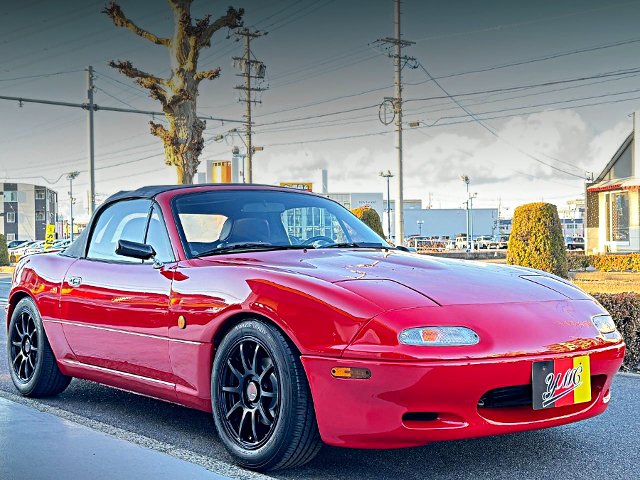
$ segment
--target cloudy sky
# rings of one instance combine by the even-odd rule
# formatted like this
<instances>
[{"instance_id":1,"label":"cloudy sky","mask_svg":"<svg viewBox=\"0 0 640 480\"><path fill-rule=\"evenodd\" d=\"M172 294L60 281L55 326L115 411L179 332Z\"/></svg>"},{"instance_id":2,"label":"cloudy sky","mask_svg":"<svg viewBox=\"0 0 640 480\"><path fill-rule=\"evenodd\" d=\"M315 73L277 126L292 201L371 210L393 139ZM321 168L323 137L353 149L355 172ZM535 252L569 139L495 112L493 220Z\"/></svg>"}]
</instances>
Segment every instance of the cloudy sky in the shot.
<instances>
[{"instance_id":1,"label":"cloudy sky","mask_svg":"<svg viewBox=\"0 0 640 480\"><path fill-rule=\"evenodd\" d=\"M404 51L417 59L404 67L405 121L420 121L420 126L405 130L405 198L433 199L433 207L460 207L465 195L460 175L468 174L478 198L473 205L495 207L499 199L508 207L542 199L560 204L583 193L585 172L599 172L632 128L631 112L640 108L637 20L640 16L640 1L561 0L528 2L455 0L443 1L403 0L403 37L417 43ZM255 112L254 143L265 147L253 157L255 182L313 181L319 190L319 169L328 167L330 191L372 192L386 190L379 170L397 170L393 128L379 122L379 105L394 94L394 65L374 40L393 35L393 0L241 0L232 4L246 9L245 24L270 33L252 42L254 55L267 65L268 77ZM97 104L152 110L160 108L143 90L106 65L110 59L130 60L142 70L166 76L169 66L168 51L115 26L100 11L106 2L90 0L34 0L0 5L0 95L82 103L86 100L86 65L94 66ZM67 183L59 175L76 169L81 172L73 187L86 205L87 173L87 113L80 109L0 101L0 175L7 181L49 184L60 192L61 213L68 212ZM96 113L96 189L100 199L116 191L144 185L175 182L175 170L164 165L160 141L148 133L149 116L106 112ZM242 82L229 57L241 54L243 47L220 30L213 38L212 47L201 52L201 69L222 67L222 77L201 87L198 108L202 115L241 120L245 108L233 86ZM172 36L172 15L166 0L121 0L122 10L138 25L162 36ZM220 143L213 140L235 126L208 121L203 159L229 159L232 145L243 145L230 136ZM195 0L192 16L222 16L231 1ZM453 96L462 107L453 102L442 90Z\"/></svg>"}]
</instances>

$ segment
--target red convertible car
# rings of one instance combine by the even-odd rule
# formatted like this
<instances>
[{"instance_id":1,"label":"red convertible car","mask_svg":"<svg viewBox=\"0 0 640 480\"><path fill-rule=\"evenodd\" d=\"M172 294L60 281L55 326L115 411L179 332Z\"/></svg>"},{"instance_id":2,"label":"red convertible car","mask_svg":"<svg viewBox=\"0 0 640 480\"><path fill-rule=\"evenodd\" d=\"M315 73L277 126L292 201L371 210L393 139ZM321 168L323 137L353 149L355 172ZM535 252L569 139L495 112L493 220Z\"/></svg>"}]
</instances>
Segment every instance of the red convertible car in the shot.
<instances>
[{"instance_id":1,"label":"red convertible car","mask_svg":"<svg viewBox=\"0 0 640 480\"><path fill-rule=\"evenodd\" d=\"M322 444L359 448L393 448L423 445L430 442L508 433L557 426L602 414L611 398L611 383L623 360L624 344L609 314L591 297L560 278L535 270L419 256L388 244L342 206L319 195L266 185L155 186L116 194L98 208L86 230L63 252L35 254L18 261L7 310L8 358L12 380L22 395L37 397L59 394L74 376L213 413L220 440L241 465L263 471L300 465L313 458Z\"/></svg>"}]
</instances>

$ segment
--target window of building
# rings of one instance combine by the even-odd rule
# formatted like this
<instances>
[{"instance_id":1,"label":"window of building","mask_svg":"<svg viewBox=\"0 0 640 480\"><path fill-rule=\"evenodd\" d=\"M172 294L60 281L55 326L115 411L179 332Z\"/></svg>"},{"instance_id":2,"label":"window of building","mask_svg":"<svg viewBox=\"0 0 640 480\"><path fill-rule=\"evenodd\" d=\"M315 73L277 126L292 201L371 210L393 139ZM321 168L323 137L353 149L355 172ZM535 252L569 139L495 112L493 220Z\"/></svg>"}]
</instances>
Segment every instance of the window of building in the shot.
<instances>
[{"instance_id":1,"label":"window of building","mask_svg":"<svg viewBox=\"0 0 640 480\"><path fill-rule=\"evenodd\" d=\"M7 202L17 202L18 200L18 192L16 191L5 191L4 194L4 201Z\"/></svg>"},{"instance_id":2,"label":"window of building","mask_svg":"<svg viewBox=\"0 0 640 480\"><path fill-rule=\"evenodd\" d=\"M43 190L36 190L35 192L35 196L36 200L44 200L45 198L45 191Z\"/></svg>"},{"instance_id":3,"label":"window of building","mask_svg":"<svg viewBox=\"0 0 640 480\"><path fill-rule=\"evenodd\" d=\"M36 211L35 213L35 217L36 221L45 221L45 212L43 211Z\"/></svg>"},{"instance_id":4,"label":"window of building","mask_svg":"<svg viewBox=\"0 0 640 480\"><path fill-rule=\"evenodd\" d=\"M16 219L16 217L15 212L7 212L6 215L6 219L7 223L15 223Z\"/></svg>"},{"instance_id":5,"label":"window of building","mask_svg":"<svg viewBox=\"0 0 640 480\"><path fill-rule=\"evenodd\" d=\"M15 234L11 233L7 233L9 234L6 234L6 238L7 242L14 241L15 239Z\"/></svg>"},{"instance_id":6,"label":"window of building","mask_svg":"<svg viewBox=\"0 0 640 480\"><path fill-rule=\"evenodd\" d=\"M607 237L608 241L629 242L629 192L618 192L612 193L606 195Z\"/></svg>"}]
</instances>

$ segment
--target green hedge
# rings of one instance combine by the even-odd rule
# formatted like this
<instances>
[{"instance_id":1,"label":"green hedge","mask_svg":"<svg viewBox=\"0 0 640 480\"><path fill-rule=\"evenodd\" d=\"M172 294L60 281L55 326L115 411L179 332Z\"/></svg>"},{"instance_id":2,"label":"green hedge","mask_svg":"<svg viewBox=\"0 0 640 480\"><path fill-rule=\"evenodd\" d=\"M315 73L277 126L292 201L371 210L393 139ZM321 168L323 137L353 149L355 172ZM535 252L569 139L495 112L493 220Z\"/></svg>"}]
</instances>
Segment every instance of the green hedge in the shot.
<instances>
[{"instance_id":1,"label":"green hedge","mask_svg":"<svg viewBox=\"0 0 640 480\"><path fill-rule=\"evenodd\" d=\"M589 256L591 266L601 271L629 271L640 272L640 254L633 253L631 254L613 254L593 255Z\"/></svg>"},{"instance_id":2,"label":"green hedge","mask_svg":"<svg viewBox=\"0 0 640 480\"><path fill-rule=\"evenodd\" d=\"M584 270L588 267L591 266L598 270L605 272L616 271L620 272L627 271L640 272L640 254L636 253L628 254L610 254L586 255L583 253L569 253L567 256L568 265L570 270Z\"/></svg>"},{"instance_id":3,"label":"green hedge","mask_svg":"<svg viewBox=\"0 0 640 480\"><path fill-rule=\"evenodd\" d=\"M0 266L7 266L10 264L9 261L6 239L5 235L1 234L0 235Z\"/></svg>"},{"instance_id":4,"label":"green hedge","mask_svg":"<svg viewBox=\"0 0 640 480\"><path fill-rule=\"evenodd\" d=\"M615 294L597 293L593 295L600 303L611 315L619 331L624 338L626 345L626 352L623 366L623 370L640 371L640 294L634 293L625 293Z\"/></svg>"},{"instance_id":5,"label":"green hedge","mask_svg":"<svg viewBox=\"0 0 640 480\"><path fill-rule=\"evenodd\" d=\"M567 257L568 267L569 270L586 270L591 264L590 260L590 256L585 255L583 251L580 253L567 253Z\"/></svg>"},{"instance_id":6,"label":"green hedge","mask_svg":"<svg viewBox=\"0 0 640 480\"><path fill-rule=\"evenodd\" d=\"M381 237L384 239L385 238L380 217L376 211L372 207L366 206L351 210L352 213L368 226Z\"/></svg>"},{"instance_id":7,"label":"green hedge","mask_svg":"<svg viewBox=\"0 0 640 480\"><path fill-rule=\"evenodd\" d=\"M522 205L515 209L512 222L512 229L508 245L507 256L507 263L542 270L566 278L568 275L565 245L557 209L553 204L539 202Z\"/></svg>"}]
</instances>

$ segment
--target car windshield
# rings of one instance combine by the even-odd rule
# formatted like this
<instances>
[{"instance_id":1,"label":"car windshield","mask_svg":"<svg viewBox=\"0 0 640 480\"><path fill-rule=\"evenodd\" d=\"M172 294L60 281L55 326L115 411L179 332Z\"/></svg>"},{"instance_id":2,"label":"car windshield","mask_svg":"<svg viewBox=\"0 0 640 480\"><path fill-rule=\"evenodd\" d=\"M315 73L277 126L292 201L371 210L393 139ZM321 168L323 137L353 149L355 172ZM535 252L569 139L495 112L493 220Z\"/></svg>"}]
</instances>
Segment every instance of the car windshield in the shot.
<instances>
[{"instance_id":1,"label":"car windshield","mask_svg":"<svg viewBox=\"0 0 640 480\"><path fill-rule=\"evenodd\" d=\"M184 242L192 256L263 249L328 248L350 247L391 248L387 242L342 206L326 198L302 193L270 190L252 190L241 189L198 192L180 195L174 201L174 210Z\"/></svg>"}]
</instances>

